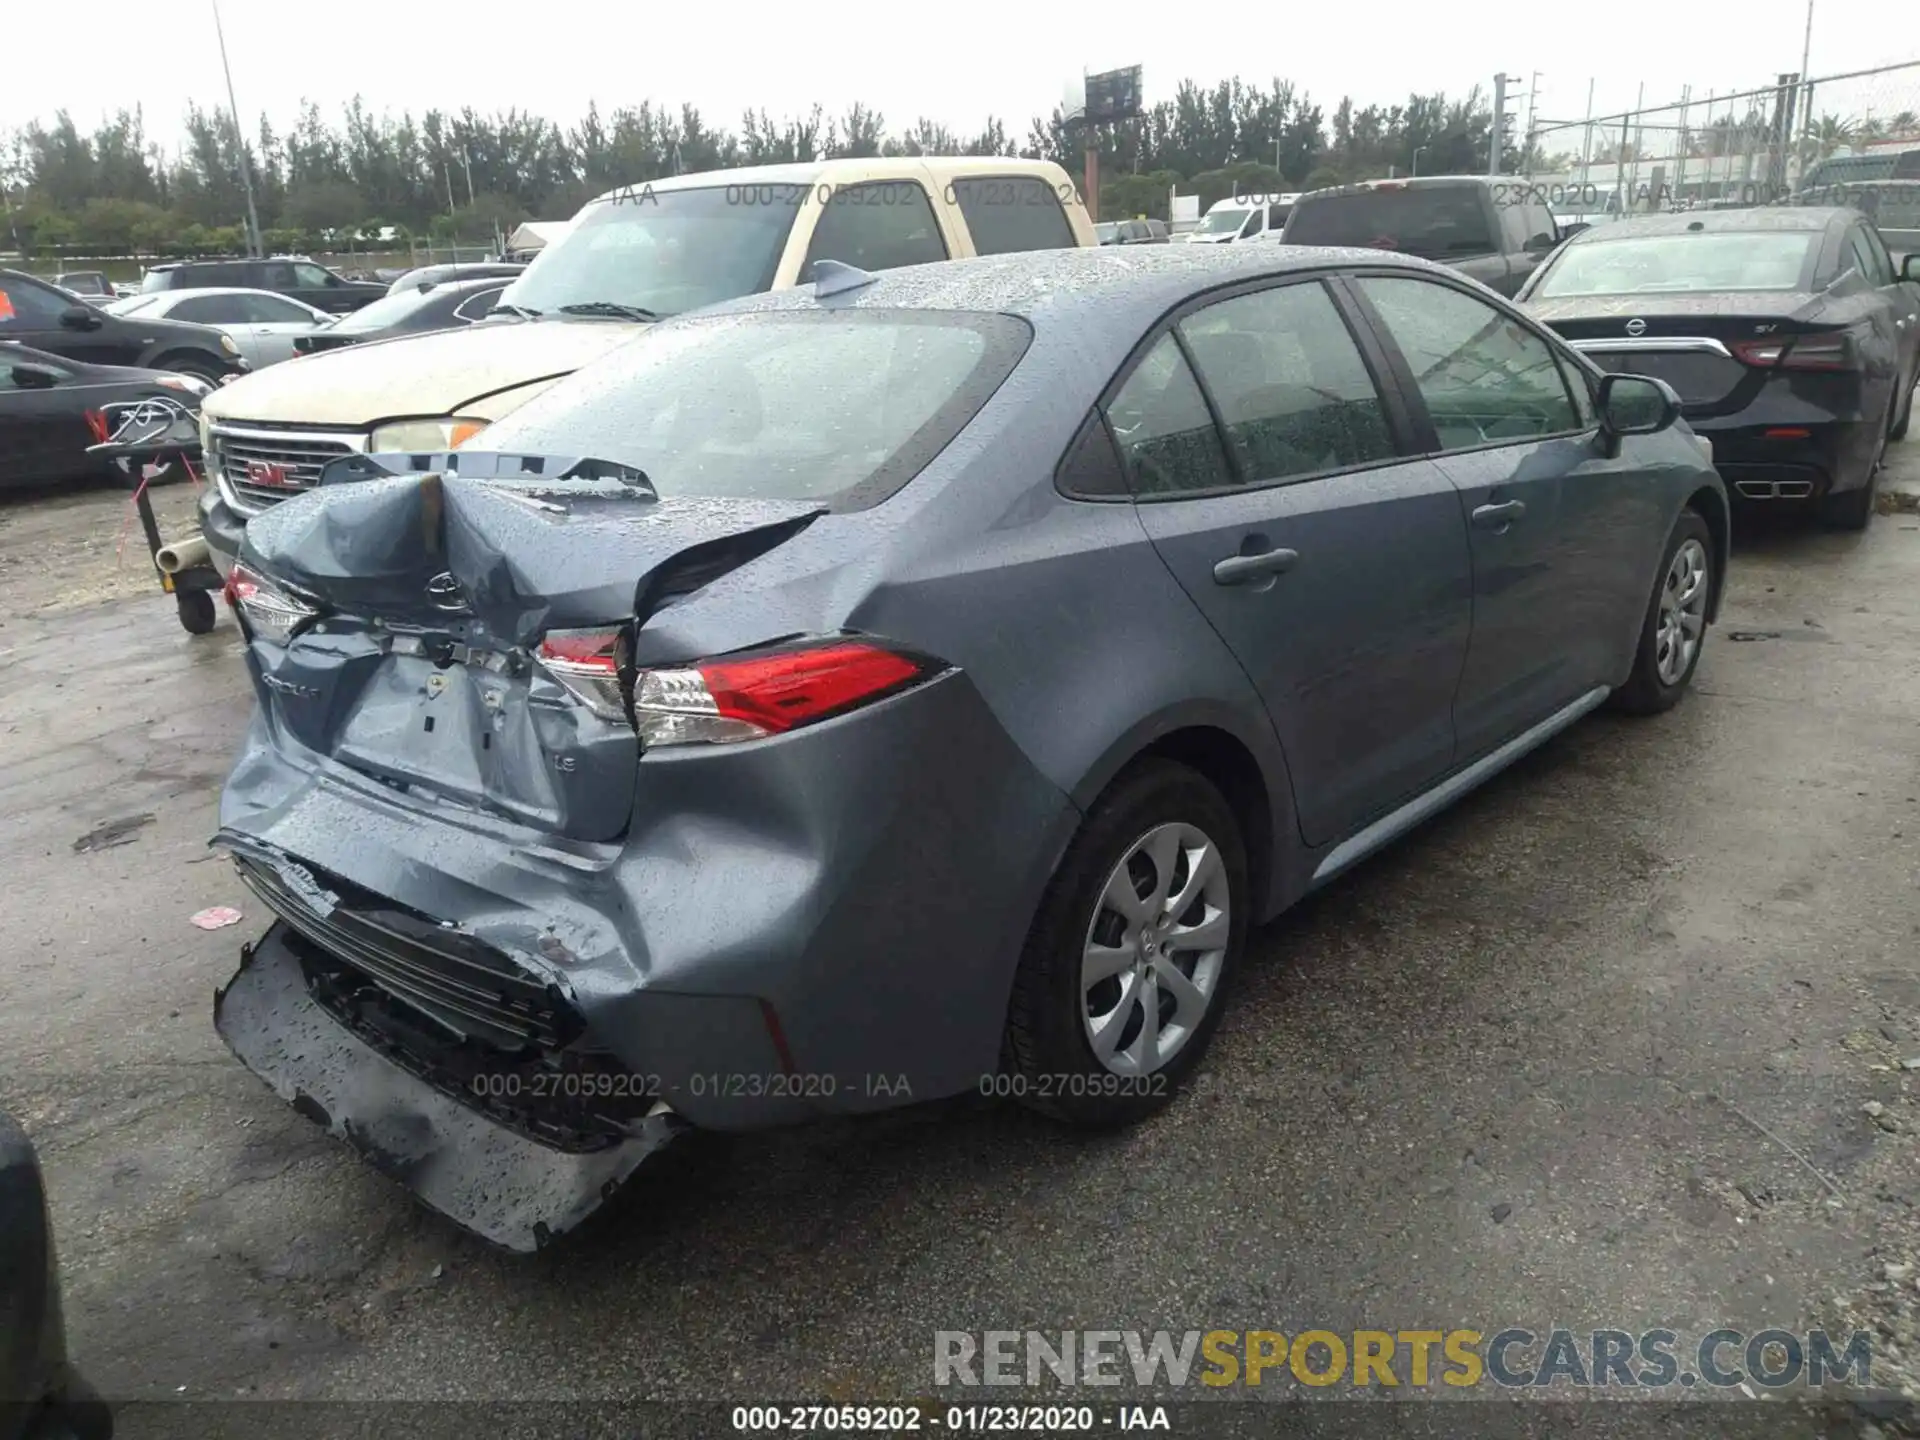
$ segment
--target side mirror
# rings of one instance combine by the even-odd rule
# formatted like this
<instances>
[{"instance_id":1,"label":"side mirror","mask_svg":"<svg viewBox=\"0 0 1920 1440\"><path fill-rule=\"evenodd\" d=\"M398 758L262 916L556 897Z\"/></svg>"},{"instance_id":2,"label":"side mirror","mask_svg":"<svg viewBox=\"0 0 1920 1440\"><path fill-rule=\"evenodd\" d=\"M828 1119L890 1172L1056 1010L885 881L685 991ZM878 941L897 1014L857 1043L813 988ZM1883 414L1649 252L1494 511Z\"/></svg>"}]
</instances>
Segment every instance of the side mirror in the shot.
<instances>
[{"instance_id":1,"label":"side mirror","mask_svg":"<svg viewBox=\"0 0 1920 1440\"><path fill-rule=\"evenodd\" d=\"M1920 283L1920 265L1915 264L1920 261L1920 252L1906 254L1902 260L1900 274L1901 280L1914 283Z\"/></svg>"},{"instance_id":2,"label":"side mirror","mask_svg":"<svg viewBox=\"0 0 1920 1440\"><path fill-rule=\"evenodd\" d=\"M1619 437L1655 433L1670 427L1680 417L1682 404L1678 396L1666 382L1652 377L1614 373L1601 377L1596 396L1596 407L1600 415L1603 433L1608 436L1610 447Z\"/></svg>"},{"instance_id":3,"label":"side mirror","mask_svg":"<svg viewBox=\"0 0 1920 1440\"><path fill-rule=\"evenodd\" d=\"M62 327L77 330L92 330L100 328L103 321L97 312L85 305L76 305L65 308L59 315L59 322Z\"/></svg>"},{"instance_id":4,"label":"side mirror","mask_svg":"<svg viewBox=\"0 0 1920 1440\"><path fill-rule=\"evenodd\" d=\"M1524 248L1527 253L1542 254L1549 252L1557 245L1558 241L1554 236L1536 235L1528 239Z\"/></svg>"},{"instance_id":5,"label":"side mirror","mask_svg":"<svg viewBox=\"0 0 1920 1440\"><path fill-rule=\"evenodd\" d=\"M50 389L57 385L62 377L60 373L48 367L23 362L10 368L10 378L13 384L20 389Z\"/></svg>"}]
</instances>

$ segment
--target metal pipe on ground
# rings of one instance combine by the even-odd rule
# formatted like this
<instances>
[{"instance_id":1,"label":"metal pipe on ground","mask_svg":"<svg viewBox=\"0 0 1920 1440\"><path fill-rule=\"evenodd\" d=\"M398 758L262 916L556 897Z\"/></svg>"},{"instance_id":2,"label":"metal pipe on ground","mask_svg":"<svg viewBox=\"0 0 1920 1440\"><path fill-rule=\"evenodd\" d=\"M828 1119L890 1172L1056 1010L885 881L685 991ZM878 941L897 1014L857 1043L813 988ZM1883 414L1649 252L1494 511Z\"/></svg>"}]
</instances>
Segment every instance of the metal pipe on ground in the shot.
<instances>
[{"instance_id":1,"label":"metal pipe on ground","mask_svg":"<svg viewBox=\"0 0 1920 1440\"><path fill-rule=\"evenodd\" d=\"M155 562L163 573L171 575L194 566L207 563L209 559L208 546L203 536L196 535L162 546L155 554Z\"/></svg>"}]
</instances>

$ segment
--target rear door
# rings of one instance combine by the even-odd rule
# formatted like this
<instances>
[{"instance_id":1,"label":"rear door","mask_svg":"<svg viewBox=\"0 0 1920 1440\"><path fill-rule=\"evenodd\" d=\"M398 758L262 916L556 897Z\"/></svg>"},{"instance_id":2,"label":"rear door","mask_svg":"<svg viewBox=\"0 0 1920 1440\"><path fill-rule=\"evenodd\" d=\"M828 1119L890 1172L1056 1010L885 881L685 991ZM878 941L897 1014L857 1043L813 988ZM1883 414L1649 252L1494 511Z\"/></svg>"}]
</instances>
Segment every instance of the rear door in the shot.
<instances>
[{"instance_id":1,"label":"rear door","mask_svg":"<svg viewBox=\"0 0 1920 1440\"><path fill-rule=\"evenodd\" d=\"M1463 287L1417 275L1373 273L1348 281L1390 346L1389 361L1409 397L1417 396L1419 443L1453 481L1471 538L1473 569L1473 632L1454 707L1461 761L1475 759L1598 685L1614 683L1623 646L1646 602L1645 587L1664 517L1657 477L1602 454L1584 373L1528 322Z\"/></svg>"},{"instance_id":2,"label":"rear door","mask_svg":"<svg viewBox=\"0 0 1920 1440\"><path fill-rule=\"evenodd\" d=\"M320 323L311 312L289 299L264 293L241 296L247 328L253 346L249 359L256 365L272 364L292 357L295 337L311 332Z\"/></svg>"},{"instance_id":3,"label":"rear door","mask_svg":"<svg viewBox=\"0 0 1920 1440\"><path fill-rule=\"evenodd\" d=\"M1107 412L1126 459L1141 521L1166 564L1239 660L1266 702L1292 770L1300 831L1310 845L1337 841L1445 773L1454 752L1451 702L1466 651L1471 615L1471 561L1458 501L1446 476L1429 460L1406 457L1404 422L1329 289L1316 278L1251 290L1192 310L1157 339L1116 392Z\"/></svg>"},{"instance_id":4,"label":"rear door","mask_svg":"<svg viewBox=\"0 0 1920 1440\"><path fill-rule=\"evenodd\" d=\"M1895 293L1904 288L1894 284L1891 267L1883 249L1876 249L1869 240L1869 226L1863 222L1849 226L1844 237L1843 270L1851 269L1871 294L1862 308L1871 327L1874 344L1862 347L1869 387L1866 415L1893 414L1887 407L1897 403L1897 388L1911 373L1908 360L1912 352L1907 307ZM1844 277L1840 288L1853 283L1852 277Z\"/></svg>"},{"instance_id":5,"label":"rear door","mask_svg":"<svg viewBox=\"0 0 1920 1440\"><path fill-rule=\"evenodd\" d=\"M55 476L60 467L54 461L62 434L61 412L76 408L70 394L63 394L63 388L16 385L11 372L19 364L45 365L45 361L0 347L0 485L30 483Z\"/></svg>"},{"instance_id":6,"label":"rear door","mask_svg":"<svg viewBox=\"0 0 1920 1440\"><path fill-rule=\"evenodd\" d=\"M61 322L64 313L76 308L76 302L66 294L38 280L16 274L0 276L0 339L10 340L87 364L130 365L138 358L138 347L128 342L127 323L98 311L91 312L92 328L69 326Z\"/></svg>"},{"instance_id":7,"label":"rear door","mask_svg":"<svg viewBox=\"0 0 1920 1440\"><path fill-rule=\"evenodd\" d=\"M1916 381L1916 369L1920 367L1920 285L1901 280L1883 239L1872 224L1863 224L1856 229L1858 247L1864 252L1858 258L1868 267L1865 272L1885 301L1894 326L1894 336L1900 357L1900 384L1910 389Z\"/></svg>"}]
</instances>

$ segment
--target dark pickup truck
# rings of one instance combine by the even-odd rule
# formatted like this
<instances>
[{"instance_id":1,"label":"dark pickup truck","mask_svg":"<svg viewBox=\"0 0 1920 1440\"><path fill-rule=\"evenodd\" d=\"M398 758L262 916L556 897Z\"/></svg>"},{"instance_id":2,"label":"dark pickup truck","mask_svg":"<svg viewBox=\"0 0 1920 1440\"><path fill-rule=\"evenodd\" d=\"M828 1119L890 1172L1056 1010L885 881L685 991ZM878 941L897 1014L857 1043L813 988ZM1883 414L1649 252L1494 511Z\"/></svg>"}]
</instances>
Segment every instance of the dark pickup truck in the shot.
<instances>
[{"instance_id":1,"label":"dark pickup truck","mask_svg":"<svg viewBox=\"0 0 1920 1440\"><path fill-rule=\"evenodd\" d=\"M1435 176L1366 182L1309 192L1295 200L1281 239L1290 244L1376 248L1421 256L1453 267L1508 297L1515 295L1541 261L1563 239L1542 187L1514 177Z\"/></svg>"}]
</instances>

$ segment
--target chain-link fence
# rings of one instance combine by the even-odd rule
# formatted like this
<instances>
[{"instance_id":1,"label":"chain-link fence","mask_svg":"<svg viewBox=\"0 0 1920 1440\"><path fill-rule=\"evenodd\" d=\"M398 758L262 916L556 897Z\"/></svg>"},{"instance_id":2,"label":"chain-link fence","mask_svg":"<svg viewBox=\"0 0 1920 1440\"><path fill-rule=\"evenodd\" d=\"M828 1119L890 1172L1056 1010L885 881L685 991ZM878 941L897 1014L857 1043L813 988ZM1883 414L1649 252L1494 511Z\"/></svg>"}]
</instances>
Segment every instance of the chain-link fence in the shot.
<instances>
[{"instance_id":1,"label":"chain-link fence","mask_svg":"<svg viewBox=\"0 0 1920 1440\"><path fill-rule=\"evenodd\" d=\"M1920 152L1920 65L1919 61L1807 80L1795 74L1779 74L1770 84L1725 94L1687 92L1677 101L1611 114L1538 118L1529 133L1525 167L1531 179L1560 190L1566 211L1618 212L1770 203L1804 191L1898 178L1920 179L1920 155L1901 164L1902 151Z\"/></svg>"}]
</instances>

